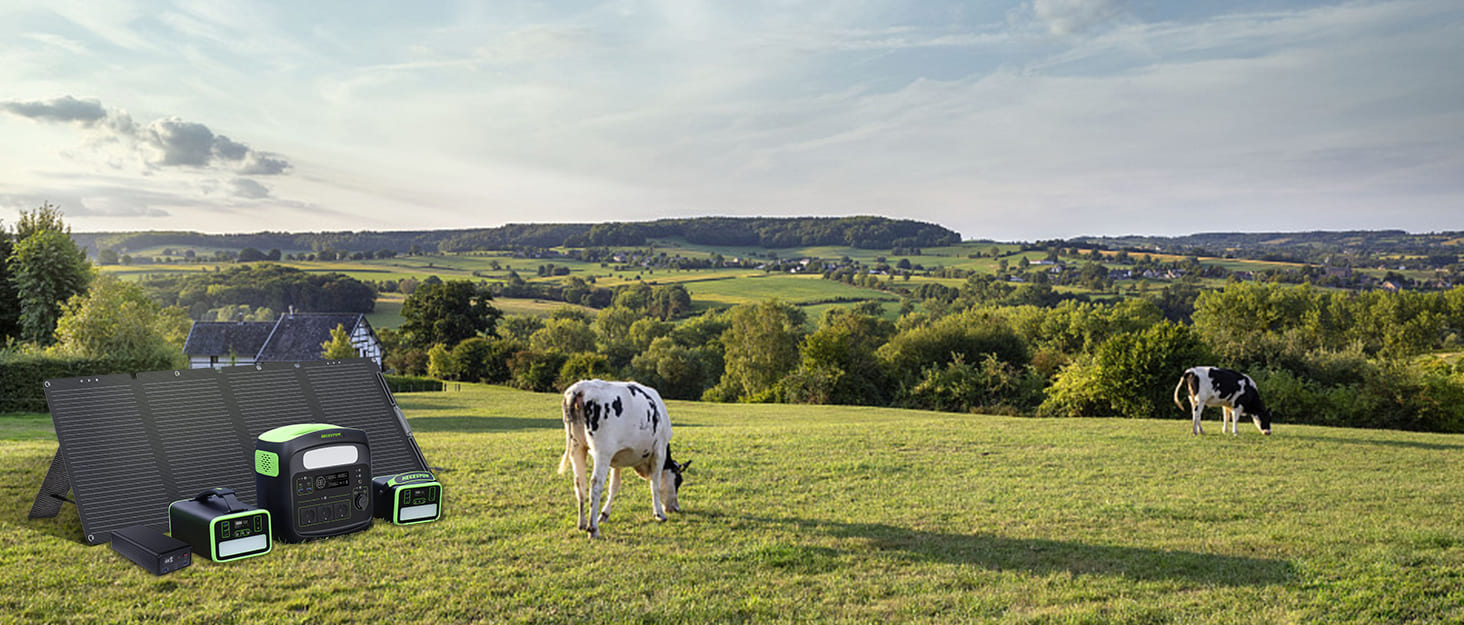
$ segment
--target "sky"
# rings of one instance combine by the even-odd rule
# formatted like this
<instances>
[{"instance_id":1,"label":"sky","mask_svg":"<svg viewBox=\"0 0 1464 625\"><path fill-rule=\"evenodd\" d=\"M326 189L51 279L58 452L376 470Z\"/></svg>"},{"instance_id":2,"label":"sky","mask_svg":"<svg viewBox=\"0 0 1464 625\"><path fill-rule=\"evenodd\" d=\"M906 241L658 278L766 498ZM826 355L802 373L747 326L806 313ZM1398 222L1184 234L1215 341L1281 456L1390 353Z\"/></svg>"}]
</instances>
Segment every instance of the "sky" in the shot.
<instances>
[{"instance_id":1,"label":"sky","mask_svg":"<svg viewBox=\"0 0 1464 625\"><path fill-rule=\"evenodd\" d=\"M1220 0L1011 0L992 2L573 0L550 2L68 2L0 0L0 219L12 224L20 210L55 204L75 231L168 230L227 232L467 228L531 222L641 221L668 217L877 215L939 223L971 239L1028 240L1095 235L1366 229L1464 230L1464 7L1458 0L1296 1Z\"/></svg>"}]
</instances>

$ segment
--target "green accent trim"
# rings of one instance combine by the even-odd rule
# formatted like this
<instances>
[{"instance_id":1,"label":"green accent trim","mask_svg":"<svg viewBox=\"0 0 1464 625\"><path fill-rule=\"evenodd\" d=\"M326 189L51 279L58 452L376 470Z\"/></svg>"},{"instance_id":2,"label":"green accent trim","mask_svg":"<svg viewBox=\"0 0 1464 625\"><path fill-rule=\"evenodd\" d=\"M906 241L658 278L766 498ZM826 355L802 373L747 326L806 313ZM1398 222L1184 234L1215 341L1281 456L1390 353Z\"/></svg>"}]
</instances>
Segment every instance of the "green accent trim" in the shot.
<instances>
[{"instance_id":1,"label":"green accent trim","mask_svg":"<svg viewBox=\"0 0 1464 625\"><path fill-rule=\"evenodd\" d=\"M215 562L225 562L269 554L273 549L272 520L270 512L262 508L235 513L227 514L215 517L208 522L210 549L210 559ZM230 521L237 518L251 516L256 516L262 514L264 518L262 534L266 540L266 547L265 551L245 555L233 556L220 561L218 554L218 546L221 538L217 535L217 524L222 521Z\"/></svg>"},{"instance_id":2,"label":"green accent trim","mask_svg":"<svg viewBox=\"0 0 1464 625\"><path fill-rule=\"evenodd\" d=\"M400 517L402 506L399 491L393 493L393 508L390 520L395 525L408 525L436 521L443 515L443 492L442 485L436 481L432 481L401 487L405 489L412 489L433 486L437 487L437 499L434 503L437 507L437 513L431 517L402 522Z\"/></svg>"},{"instance_id":3,"label":"green accent trim","mask_svg":"<svg viewBox=\"0 0 1464 625\"><path fill-rule=\"evenodd\" d=\"M258 440L274 443L283 443L306 434L326 429L335 429L339 426L327 424L296 424L274 428L261 434Z\"/></svg>"},{"instance_id":4,"label":"green accent trim","mask_svg":"<svg viewBox=\"0 0 1464 625\"><path fill-rule=\"evenodd\" d=\"M256 449L255 454L255 467L256 473L270 477L278 477L280 473L280 459L277 453L264 450Z\"/></svg>"},{"instance_id":5,"label":"green accent trim","mask_svg":"<svg viewBox=\"0 0 1464 625\"><path fill-rule=\"evenodd\" d=\"M387 486L393 486L419 480L433 480L433 475L428 472L418 472L414 473L401 474L394 476L387 482ZM436 483L435 481L430 483Z\"/></svg>"}]
</instances>

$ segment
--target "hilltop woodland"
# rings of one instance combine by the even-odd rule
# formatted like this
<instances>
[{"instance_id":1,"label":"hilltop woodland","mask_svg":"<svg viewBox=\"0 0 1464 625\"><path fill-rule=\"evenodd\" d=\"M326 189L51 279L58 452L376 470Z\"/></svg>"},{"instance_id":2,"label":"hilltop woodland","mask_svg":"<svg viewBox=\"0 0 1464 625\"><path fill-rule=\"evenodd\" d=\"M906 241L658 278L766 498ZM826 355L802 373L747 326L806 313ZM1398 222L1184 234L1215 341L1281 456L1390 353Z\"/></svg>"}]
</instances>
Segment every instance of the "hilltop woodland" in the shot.
<instances>
[{"instance_id":1,"label":"hilltop woodland","mask_svg":"<svg viewBox=\"0 0 1464 625\"><path fill-rule=\"evenodd\" d=\"M7 273L0 286L17 290L17 310L0 310L0 328L11 341L0 361L0 383L64 372L96 373L177 366L188 319L269 319L283 310L369 312L388 294L400 305L400 327L377 327L387 350L386 367L397 373L553 392L582 377L632 378L657 387L668 398L710 401L844 404L1055 417L1187 418L1171 400L1180 371L1200 363L1243 369L1255 378L1282 428L1287 422L1464 433L1464 372L1456 355L1464 341L1464 299L1456 234L1412 235L1397 232L1206 235L1175 239L1080 239L1019 244L967 241L937 225L873 218L667 220L644 223L521 225L466 231L221 235L150 233L36 235L35 222L45 215L51 231L68 233L53 207L42 207L1 238ZM87 263L67 288L39 292L35 257L42 241L97 246L102 278ZM775 276L799 276L828 286L822 307L777 299ZM735 282L759 295L718 304L697 294ZM499 306L532 299L563 304L537 313L505 313ZM473 278L392 274L405 266ZM837 251L827 259L807 255L821 245ZM665 274L706 276L656 282ZM78 251L52 252L74 263Z\"/></svg>"}]
</instances>

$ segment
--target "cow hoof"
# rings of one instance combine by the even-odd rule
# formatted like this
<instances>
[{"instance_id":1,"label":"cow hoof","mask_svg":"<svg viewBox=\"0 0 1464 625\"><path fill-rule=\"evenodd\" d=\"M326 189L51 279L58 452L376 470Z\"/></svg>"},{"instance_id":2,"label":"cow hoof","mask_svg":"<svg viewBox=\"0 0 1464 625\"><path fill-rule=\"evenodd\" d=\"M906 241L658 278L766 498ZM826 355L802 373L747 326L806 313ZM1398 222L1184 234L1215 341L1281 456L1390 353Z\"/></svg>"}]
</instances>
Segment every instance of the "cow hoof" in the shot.
<instances>
[{"instance_id":1,"label":"cow hoof","mask_svg":"<svg viewBox=\"0 0 1464 625\"><path fill-rule=\"evenodd\" d=\"M596 540L601 539L601 534L598 528L593 528L587 531L587 536L591 539Z\"/></svg>"},{"instance_id":2,"label":"cow hoof","mask_svg":"<svg viewBox=\"0 0 1464 625\"><path fill-rule=\"evenodd\" d=\"M610 516L608 512L601 513L599 517L599 523L603 523L609 520Z\"/></svg>"},{"instance_id":3,"label":"cow hoof","mask_svg":"<svg viewBox=\"0 0 1464 625\"><path fill-rule=\"evenodd\" d=\"M667 521L667 516L664 514L657 514L653 517L659 522L663 522Z\"/></svg>"}]
</instances>

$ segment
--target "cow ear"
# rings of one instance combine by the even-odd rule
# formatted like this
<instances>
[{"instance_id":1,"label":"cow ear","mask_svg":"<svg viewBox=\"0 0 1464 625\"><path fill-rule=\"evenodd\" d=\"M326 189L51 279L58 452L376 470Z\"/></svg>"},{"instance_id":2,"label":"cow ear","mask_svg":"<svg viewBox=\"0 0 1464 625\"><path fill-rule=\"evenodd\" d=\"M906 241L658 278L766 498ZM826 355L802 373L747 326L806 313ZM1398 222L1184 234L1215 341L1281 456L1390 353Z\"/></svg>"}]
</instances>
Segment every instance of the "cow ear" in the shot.
<instances>
[{"instance_id":1,"label":"cow ear","mask_svg":"<svg viewBox=\"0 0 1464 625\"><path fill-rule=\"evenodd\" d=\"M688 460L687 462L680 464L678 468L678 472L683 472L688 469L692 461Z\"/></svg>"}]
</instances>

